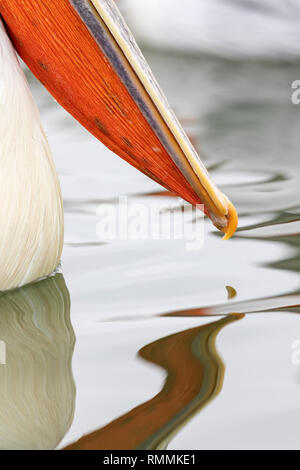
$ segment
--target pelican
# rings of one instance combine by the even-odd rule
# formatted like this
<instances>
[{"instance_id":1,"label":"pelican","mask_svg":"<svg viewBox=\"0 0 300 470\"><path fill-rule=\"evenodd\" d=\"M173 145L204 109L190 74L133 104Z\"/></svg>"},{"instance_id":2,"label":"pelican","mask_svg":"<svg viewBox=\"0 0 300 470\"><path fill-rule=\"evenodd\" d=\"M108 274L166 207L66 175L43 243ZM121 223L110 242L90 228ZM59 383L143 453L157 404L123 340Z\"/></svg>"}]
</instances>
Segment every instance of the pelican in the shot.
<instances>
[{"instance_id":1,"label":"pelican","mask_svg":"<svg viewBox=\"0 0 300 470\"><path fill-rule=\"evenodd\" d=\"M16 56L15 51L59 103L99 140L115 153L148 176L192 204L203 204L205 212L217 228L224 232L225 240L234 234L237 224L237 214L231 202L213 183L204 166L174 115L117 8L112 0L59 0L55 2L36 0L0 0L0 11L3 21L0 26L0 112L0 197L1 201L0 224L0 290L12 289L50 275L59 265L63 244L63 207L60 187L50 149L42 127L38 111Z\"/></svg>"}]
</instances>

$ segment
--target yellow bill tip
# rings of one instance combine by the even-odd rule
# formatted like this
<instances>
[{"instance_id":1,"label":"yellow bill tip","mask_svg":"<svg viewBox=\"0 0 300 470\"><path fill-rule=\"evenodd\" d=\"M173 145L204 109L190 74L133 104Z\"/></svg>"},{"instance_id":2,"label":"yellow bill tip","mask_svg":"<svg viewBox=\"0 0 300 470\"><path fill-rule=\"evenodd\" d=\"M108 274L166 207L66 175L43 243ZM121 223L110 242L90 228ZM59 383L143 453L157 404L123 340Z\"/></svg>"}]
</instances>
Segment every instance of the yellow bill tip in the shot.
<instances>
[{"instance_id":1,"label":"yellow bill tip","mask_svg":"<svg viewBox=\"0 0 300 470\"><path fill-rule=\"evenodd\" d=\"M237 228L238 224L238 215L236 210L233 204L226 198L227 200L228 207L227 222L228 220L227 226L223 229L224 235L223 240L227 240L233 236Z\"/></svg>"}]
</instances>

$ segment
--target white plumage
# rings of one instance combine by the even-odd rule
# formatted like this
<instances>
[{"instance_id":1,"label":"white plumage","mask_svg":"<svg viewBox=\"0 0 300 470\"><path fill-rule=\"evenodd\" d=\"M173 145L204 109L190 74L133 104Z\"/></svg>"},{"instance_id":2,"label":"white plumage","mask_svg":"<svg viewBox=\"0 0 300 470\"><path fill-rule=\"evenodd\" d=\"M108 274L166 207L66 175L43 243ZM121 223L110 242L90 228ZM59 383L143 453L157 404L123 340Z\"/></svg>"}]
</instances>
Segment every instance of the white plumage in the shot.
<instances>
[{"instance_id":1,"label":"white plumage","mask_svg":"<svg viewBox=\"0 0 300 470\"><path fill-rule=\"evenodd\" d=\"M0 290L10 289L33 281L50 274L57 266L60 260L63 242L63 211L60 187L58 179L47 140L41 125L39 114L13 48L0 20L0 209Z\"/></svg>"},{"instance_id":2,"label":"white plumage","mask_svg":"<svg viewBox=\"0 0 300 470\"><path fill-rule=\"evenodd\" d=\"M120 0L124 15L139 42L151 46L194 53L207 53L231 58L276 59L285 59L294 60L300 57L300 2L296 0L185 0Z\"/></svg>"}]
</instances>

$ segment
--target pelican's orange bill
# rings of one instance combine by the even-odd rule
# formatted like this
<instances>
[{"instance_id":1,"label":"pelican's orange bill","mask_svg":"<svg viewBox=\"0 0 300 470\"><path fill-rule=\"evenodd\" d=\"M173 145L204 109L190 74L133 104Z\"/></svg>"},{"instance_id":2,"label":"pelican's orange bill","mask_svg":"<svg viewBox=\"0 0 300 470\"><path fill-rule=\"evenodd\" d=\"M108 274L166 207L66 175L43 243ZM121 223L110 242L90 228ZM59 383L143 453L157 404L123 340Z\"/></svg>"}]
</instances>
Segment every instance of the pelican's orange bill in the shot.
<instances>
[{"instance_id":1,"label":"pelican's orange bill","mask_svg":"<svg viewBox=\"0 0 300 470\"><path fill-rule=\"evenodd\" d=\"M225 238L229 238L235 231L237 224L237 215L233 205L214 185L201 161L181 127L158 86L113 0L59 0L48 2L37 0L0 0L0 11L15 49L38 79L42 82L59 103L96 137L110 149L145 174L192 204L204 204L206 213L217 227L225 233Z\"/></svg>"}]
</instances>

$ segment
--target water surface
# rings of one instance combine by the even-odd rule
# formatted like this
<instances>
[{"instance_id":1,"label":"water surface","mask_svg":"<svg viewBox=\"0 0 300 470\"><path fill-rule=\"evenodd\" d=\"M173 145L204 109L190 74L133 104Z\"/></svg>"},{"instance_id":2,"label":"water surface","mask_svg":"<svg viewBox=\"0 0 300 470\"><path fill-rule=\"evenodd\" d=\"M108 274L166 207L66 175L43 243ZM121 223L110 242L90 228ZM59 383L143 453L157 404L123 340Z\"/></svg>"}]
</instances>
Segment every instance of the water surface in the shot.
<instances>
[{"instance_id":1,"label":"water surface","mask_svg":"<svg viewBox=\"0 0 300 470\"><path fill-rule=\"evenodd\" d=\"M58 392L64 397L63 419L50 425L47 419L41 420L40 427L52 429L43 442L35 441L35 447L125 448L215 449L244 448L299 448L300 382L300 366L292 362L293 342L300 339L300 306L299 251L300 213L299 198L300 168L298 131L300 124L300 107L291 104L291 82L300 77L300 67L293 64L234 62L206 57L184 56L144 51L170 101L219 186L237 206L240 216L240 229L234 238L224 243L209 222L205 222L205 244L199 252L187 251L183 241L120 241L105 243L96 236L97 209L103 201L117 201L118 195L126 195L150 204L154 196L160 201L163 197L161 188L114 155L85 131L63 110L31 76L30 81L39 106L61 179L65 208L66 232L59 291L46 295L41 299L50 325L56 320L49 315L56 307L61 315L70 315L70 323L55 324L66 344L56 358L63 361L66 376L55 376L56 395L49 393L45 402L38 396L39 413L43 416L43 407L54 406ZM40 332L39 322L31 330L31 346L37 352L27 357L27 366L34 365L47 345L47 326ZM55 299L61 290L71 299L71 307L63 314ZM45 380L34 375L24 377L24 383L35 379L35 386L45 395ZM35 311L22 304L15 315L33 320ZM71 382L65 383L71 372L69 358L73 351L74 390ZM37 295L33 289L22 293L33 305ZM5 405L13 420L18 418L10 411L16 403L10 397ZM26 445L25 432L15 439L15 446ZM18 402L19 417L23 415L25 404ZM4 427L1 432L7 437L12 431ZM72 340L73 330L76 337L74 353ZM21 321L12 317L12 325ZM49 349L45 365L52 353Z\"/></svg>"}]
</instances>

